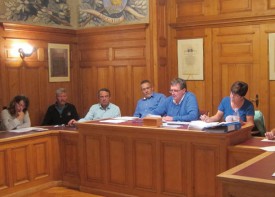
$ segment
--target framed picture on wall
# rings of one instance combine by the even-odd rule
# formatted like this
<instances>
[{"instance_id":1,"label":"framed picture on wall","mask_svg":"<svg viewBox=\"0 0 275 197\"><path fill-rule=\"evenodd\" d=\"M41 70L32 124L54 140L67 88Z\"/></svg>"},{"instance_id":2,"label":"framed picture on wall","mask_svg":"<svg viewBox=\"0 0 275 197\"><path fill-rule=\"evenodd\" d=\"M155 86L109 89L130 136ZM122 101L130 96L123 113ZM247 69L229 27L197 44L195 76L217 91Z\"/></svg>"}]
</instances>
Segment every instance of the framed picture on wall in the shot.
<instances>
[{"instance_id":1,"label":"framed picture on wall","mask_svg":"<svg viewBox=\"0 0 275 197\"><path fill-rule=\"evenodd\" d=\"M177 44L178 50L178 76L186 80L202 80L204 79L203 68L203 38L197 38L195 39L186 39L178 40Z\"/></svg>"},{"instance_id":2,"label":"framed picture on wall","mask_svg":"<svg viewBox=\"0 0 275 197\"><path fill-rule=\"evenodd\" d=\"M269 33L269 80L275 80L275 33Z\"/></svg>"},{"instance_id":3,"label":"framed picture on wall","mask_svg":"<svg viewBox=\"0 0 275 197\"><path fill-rule=\"evenodd\" d=\"M67 44L59 44L49 43L48 46L48 50L49 74L49 82L63 82L70 81L70 52L69 45Z\"/></svg>"}]
</instances>

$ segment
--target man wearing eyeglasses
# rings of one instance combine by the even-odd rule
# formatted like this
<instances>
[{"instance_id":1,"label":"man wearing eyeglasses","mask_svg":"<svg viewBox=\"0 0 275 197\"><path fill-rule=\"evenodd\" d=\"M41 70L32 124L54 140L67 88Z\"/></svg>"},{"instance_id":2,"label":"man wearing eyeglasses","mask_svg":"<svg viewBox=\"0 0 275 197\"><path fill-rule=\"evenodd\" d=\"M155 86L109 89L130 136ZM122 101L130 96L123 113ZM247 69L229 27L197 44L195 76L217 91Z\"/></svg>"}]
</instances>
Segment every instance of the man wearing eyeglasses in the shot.
<instances>
[{"instance_id":1,"label":"man wearing eyeglasses","mask_svg":"<svg viewBox=\"0 0 275 197\"><path fill-rule=\"evenodd\" d=\"M171 93L171 96L166 99L164 103L160 105L157 109L153 111L153 114L163 116L163 120L166 121L183 121L190 122L188 121L198 120L199 116L199 109L196 97L192 92L187 91L187 88L186 81L180 78L177 78L172 80L170 84L170 88L169 92Z\"/></svg>"},{"instance_id":2,"label":"man wearing eyeglasses","mask_svg":"<svg viewBox=\"0 0 275 197\"><path fill-rule=\"evenodd\" d=\"M116 105L110 102L111 95L110 90L106 88L103 88L98 91L98 95L99 103L95 104L90 107L89 111L84 118L81 118L81 119L77 121L74 119L70 120L68 125L71 126L72 126L77 122L83 122L91 120L96 120L100 119L111 118L120 117L121 115L120 108Z\"/></svg>"},{"instance_id":3,"label":"man wearing eyeglasses","mask_svg":"<svg viewBox=\"0 0 275 197\"><path fill-rule=\"evenodd\" d=\"M144 97L139 100L138 100L137 104L136 109L133 116L137 117L142 118L149 114L152 114L152 111L158 107L161 103L165 101L165 97L166 98L164 94L154 92L153 89L152 85L149 80L142 80L140 86L141 84L141 90L143 94Z\"/></svg>"}]
</instances>

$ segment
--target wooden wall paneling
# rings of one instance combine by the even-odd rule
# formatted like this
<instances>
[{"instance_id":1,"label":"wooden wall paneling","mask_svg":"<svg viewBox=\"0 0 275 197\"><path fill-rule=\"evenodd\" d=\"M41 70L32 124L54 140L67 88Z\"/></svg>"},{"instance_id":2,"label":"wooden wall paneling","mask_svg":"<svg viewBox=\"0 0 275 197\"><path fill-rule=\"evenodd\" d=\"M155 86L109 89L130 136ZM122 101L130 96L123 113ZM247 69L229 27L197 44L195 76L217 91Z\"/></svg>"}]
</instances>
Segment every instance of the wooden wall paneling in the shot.
<instances>
[{"instance_id":1,"label":"wooden wall paneling","mask_svg":"<svg viewBox=\"0 0 275 197\"><path fill-rule=\"evenodd\" d=\"M112 102L119 106L123 115L132 115L134 111L135 101L133 99L133 92L128 90L133 88L132 87L134 75L140 74L138 73L133 73L133 67L138 66L144 66L144 72L140 78L148 75L150 66L148 63L147 59L149 55L145 54L147 50L146 45L146 25L134 25L132 26L125 26L121 28L115 27L106 27L97 29L81 30L78 31L80 66L80 72L83 79L81 83L82 92L94 90L98 90L99 88L106 87L110 89L112 96ZM88 97L84 96L82 97L85 107L89 102L89 107L91 104L91 98L87 92ZM86 71L89 66L89 75ZM92 101L97 102L97 100L92 100ZM139 91L139 89L134 91Z\"/></svg>"},{"instance_id":2,"label":"wooden wall paneling","mask_svg":"<svg viewBox=\"0 0 275 197\"><path fill-rule=\"evenodd\" d=\"M250 26L227 27L221 28L213 29L213 76L215 76L213 79L213 102L214 108L217 108L222 98L229 95L231 85L234 81L241 80L247 82L249 86L249 90L246 96L247 99L254 99L257 93L262 99L262 105L261 110L267 109L264 106L267 101L267 95L265 91L263 91L259 85L260 80L263 84L267 84L267 78L263 79L261 75L259 75L263 65L260 65L260 35L259 26L255 25ZM264 113L268 113L265 110Z\"/></svg>"},{"instance_id":3,"label":"wooden wall paneling","mask_svg":"<svg viewBox=\"0 0 275 197\"><path fill-rule=\"evenodd\" d=\"M167 95L169 87L168 81L170 80L168 74L168 56L167 58L168 52L168 27L169 29L167 18L168 1L157 1L155 6L156 6L155 10L152 10L151 13L155 13L156 14L151 17L155 17L153 22L152 23L153 26L152 31L153 34L152 37L155 41L155 42L153 46L154 48L152 49L154 54L153 59L155 66L156 64L156 69L154 69L155 82L157 79L158 83L157 86L159 92L163 93L163 94Z\"/></svg>"},{"instance_id":4,"label":"wooden wall paneling","mask_svg":"<svg viewBox=\"0 0 275 197\"><path fill-rule=\"evenodd\" d=\"M129 78L127 78L129 72L126 66L116 66L115 68L114 66L114 71L113 76L114 82L112 83L114 92L115 100L113 100L115 104L119 106L121 111L121 114L125 116L126 115L132 115L133 113L134 112L130 112L128 106L131 106L133 101L128 100L130 91L128 91L128 86L127 86L129 82L125 81Z\"/></svg>"},{"instance_id":5,"label":"wooden wall paneling","mask_svg":"<svg viewBox=\"0 0 275 197\"><path fill-rule=\"evenodd\" d=\"M234 0L221 0L220 3L220 13L225 13L240 12L247 11L251 12L252 10L252 0L246 0L242 1Z\"/></svg>"},{"instance_id":6,"label":"wooden wall paneling","mask_svg":"<svg viewBox=\"0 0 275 197\"><path fill-rule=\"evenodd\" d=\"M204 110L208 110L211 114L216 112L216 108L212 113L213 108L212 107L212 92L213 88L212 84L213 74L212 60L213 62L212 55L212 29L210 28L185 29L183 28L176 28L176 33L175 42L177 43L178 40L184 39L188 39L203 38L203 42L204 58L203 62L204 62L203 68L204 76L204 80L188 80L188 78L184 78L187 82L187 89L195 94L197 98L199 106L200 109ZM174 55L173 53L173 59L174 57L177 63L178 56L177 52L177 50ZM176 62L174 70L178 70L178 62L177 64Z\"/></svg>"},{"instance_id":7,"label":"wooden wall paneling","mask_svg":"<svg viewBox=\"0 0 275 197\"><path fill-rule=\"evenodd\" d=\"M177 1L177 18L180 18L191 17L204 15L204 11L207 9L204 9L204 0L188 1L180 0L182 1Z\"/></svg>"},{"instance_id":8,"label":"wooden wall paneling","mask_svg":"<svg viewBox=\"0 0 275 197\"><path fill-rule=\"evenodd\" d=\"M50 28L35 26L15 24L6 23L2 23L1 35L2 37L1 44L4 48L5 53L1 65L1 79L3 91L5 94L3 99L0 105L6 106L15 95L23 93L30 98L30 109L29 111L31 118L32 125L40 125L48 106L55 102L55 90L60 87L65 87L70 95L73 95L69 100L74 103L79 107L78 99L77 95L79 94L76 83L72 80L76 80L77 72L71 72L71 81L69 82L49 83L48 70L48 57L47 52L48 42L55 43L71 44L71 53L75 53L76 41L75 30L64 30L56 28ZM18 57L14 57L10 55L10 51L13 47L13 45L19 42L26 42L34 46L38 49L33 55L22 60ZM77 65L78 58L70 60L72 61L71 67L75 68Z\"/></svg>"},{"instance_id":9,"label":"wooden wall paneling","mask_svg":"<svg viewBox=\"0 0 275 197\"><path fill-rule=\"evenodd\" d=\"M85 68L80 68L80 78L82 79L81 82L83 82L79 85L81 90L81 94L79 95L79 99L80 97L83 104L82 103L82 108L79 115L82 117L84 117L87 113L92 104L96 103L98 102L97 91L98 91L97 86L97 68L95 67L83 67Z\"/></svg>"},{"instance_id":10,"label":"wooden wall paneling","mask_svg":"<svg viewBox=\"0 0 275 197\"><path fill-rule=\"evenodd\" d=\"M129 104L128 109L129 111L127 112L133 112L132 114L128 114L132 116L134 112L136 107L137 101L143 97L143 95L141 89L140 82L145 79L147 79L145 75L144 77L144 73L146 73L146 66L142 65L134 65L132 66L130 71L131 73L128 78L128 81L132 82L130 83L128 83L128 87L127 87L129 95L127 95L127 99L129 100L133 99L133 103ZM156 90L155 87L154 90ZM152 80L151 82L153 83Z\"/></svg>"},{"instance_id":11,"label":"wooden wall paneling","mask_svg":"<svg viewBox=\"0 0 275 197\"><path fill-rule=\"evenodd\" d=\"M268 9L275 9L275 0L267 0L268 5Z\"/></svg>"}]
</instances>

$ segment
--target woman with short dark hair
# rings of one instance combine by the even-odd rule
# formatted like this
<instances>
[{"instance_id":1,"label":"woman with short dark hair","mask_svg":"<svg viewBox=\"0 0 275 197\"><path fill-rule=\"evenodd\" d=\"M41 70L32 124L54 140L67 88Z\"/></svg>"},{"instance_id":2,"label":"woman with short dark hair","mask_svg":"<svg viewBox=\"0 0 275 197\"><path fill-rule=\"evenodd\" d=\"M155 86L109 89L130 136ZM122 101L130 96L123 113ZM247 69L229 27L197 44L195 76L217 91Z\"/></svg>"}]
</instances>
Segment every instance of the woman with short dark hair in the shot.
<instances>
[{"instance_id":1,"label":"woman with short dark hair","mask_svg":"<svg viewBox=\"0 0 275 197\"><path fill-rule=\"evenodd\" d=\"M29 99L25 96L22 95L18 95L14 97L7 108L3 109L1 113L1 130L10 130L23 128L30 127L31 125L31 123L28 111L29 103Z\"/></svg>"},{"instance_id":2,"label":"woman with short dark hair","mask_svg":"<svg viewBox=\"0 0 275 197\"><path fill-rule=\"evenodd\" d=\"M237 81L232 84L231 89L230 96L223 98L218 108L217 112L214 116L210 117L203 115L200 117L202 121L209 122L213 122L220 121L224 118L227 122L241 121L239 122L244 123L246 122L249 123L254 124L254 113L255 115L254 107L252 103L252 102L245 98L245 96L248 90L248 84L244 82L240 81ZM238 117L236 120L236 114L234 113L238 112Z\"/></svg>"}]
</instances>

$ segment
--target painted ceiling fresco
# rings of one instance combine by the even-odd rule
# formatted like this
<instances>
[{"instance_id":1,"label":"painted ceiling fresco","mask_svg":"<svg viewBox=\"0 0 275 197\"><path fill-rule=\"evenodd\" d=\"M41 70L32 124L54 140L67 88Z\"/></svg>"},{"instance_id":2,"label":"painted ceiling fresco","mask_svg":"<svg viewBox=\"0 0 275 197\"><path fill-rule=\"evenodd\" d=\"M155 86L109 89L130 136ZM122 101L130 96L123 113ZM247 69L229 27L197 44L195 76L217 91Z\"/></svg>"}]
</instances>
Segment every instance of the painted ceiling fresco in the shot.
<instances>
[{"instance_id":1,"label":"painted ceiling fresco","mask_svg":"<svg viewBox=\"0 0 275 197\"><path fill-rule=\"evenodd\" d=\"M0 0L0 21L5 22L17 22L38 25L78 28L92 27L97 26L106 26L128 24L145 23L149 23L148 14L149 0L76 0L5 0Z\"/></svg>"}]
</instances>

